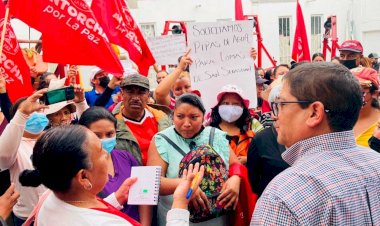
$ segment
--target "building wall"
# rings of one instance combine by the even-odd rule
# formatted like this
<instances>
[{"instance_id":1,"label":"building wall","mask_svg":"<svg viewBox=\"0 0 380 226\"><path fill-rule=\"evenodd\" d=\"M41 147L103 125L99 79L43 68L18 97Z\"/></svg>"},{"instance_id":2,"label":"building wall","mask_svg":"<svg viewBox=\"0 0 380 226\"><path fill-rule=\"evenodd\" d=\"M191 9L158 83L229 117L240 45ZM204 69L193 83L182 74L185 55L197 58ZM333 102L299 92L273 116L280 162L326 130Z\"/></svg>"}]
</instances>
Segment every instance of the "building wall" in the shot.
<instances>
[{"instance_id":1,"label":"building wall","mask_svg":"<svg viewBox=\"0 0 380 226\"><path fill-rule=\"evenodd\" d=\"M378 0L299 0L302 7L309 39L310 41L311 19L312 15L322 15L322 26L329 15L337 15L337 23L339 43L351 37L358 39L362 42L365 51L364 54L367 55L371 52L376 52L380 54L380 5ZM234 20L234 4L235 0L127 0L134 2L131 11L136 21L140 24L154 24L154 34L157 36L161 35L166 20L185 21L209 22L221 20ZM296 0L242 0L244 13L246 15L258 14L264 44L270 53L275 59L279 59L280 50L279 43L279 25L278 18L285 16L291 17L290 36L290 44L292 45L296 20ZM39 33L33 30L29 31L28 27L16 20L12 20L12 23L19 39L39 39ZM264 67L270 66L269 61L264 59ZM322 33L325 31L322 27Z\"/></svg>"}]
</instances>

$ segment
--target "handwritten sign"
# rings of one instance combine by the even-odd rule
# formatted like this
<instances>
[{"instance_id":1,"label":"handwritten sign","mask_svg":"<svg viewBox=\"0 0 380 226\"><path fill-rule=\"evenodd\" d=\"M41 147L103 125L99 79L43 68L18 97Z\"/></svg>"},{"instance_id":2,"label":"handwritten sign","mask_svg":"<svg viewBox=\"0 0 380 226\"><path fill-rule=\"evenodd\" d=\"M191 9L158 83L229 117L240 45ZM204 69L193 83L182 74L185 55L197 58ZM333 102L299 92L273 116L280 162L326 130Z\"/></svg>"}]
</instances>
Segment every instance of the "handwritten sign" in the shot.
<instances>
[{"instance_id":1,"label":"handwritten sign","mask_svg":"<svg viewBox=\"0 0 380 226\"><path fill-rule=\"evenodd\" d=\"M181 35L171 35L156 37L149 38L147 39L147 43L155 59L157 64L165 65L174 64L178 64L178 58L184 54L186 46L186 43L184 34L179 34Z\"/></svg>"},{"instance_id":2,"label":"handwritten sign","mask_svg":"<svg viewBox=\"0 0 380 226\"><path fill-rule=\"evenodd\" d=\"M250 55L250 51L253 39L253 26L252 21L235 21L231 22L203 23L188 23L188 46L191 50L190 55L193 61L190 69L192 88L200 90L202 95L202 99L205 105L207 111L209 111L216 101L216 97L222 87L228 84L236 85L243 90L243 96L250 100L250 108L256 107L257 103L256 87L255 83L254 62Z\"/></svg>"}]
</instances>

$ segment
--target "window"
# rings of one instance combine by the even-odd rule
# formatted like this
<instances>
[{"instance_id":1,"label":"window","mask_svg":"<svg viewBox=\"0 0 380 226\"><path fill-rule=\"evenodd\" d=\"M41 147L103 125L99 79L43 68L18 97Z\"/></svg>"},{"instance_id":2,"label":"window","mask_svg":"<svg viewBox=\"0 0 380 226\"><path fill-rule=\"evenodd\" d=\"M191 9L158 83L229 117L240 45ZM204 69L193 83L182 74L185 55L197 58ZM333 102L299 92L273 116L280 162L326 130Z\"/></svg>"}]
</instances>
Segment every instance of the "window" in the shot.
<instances>
[{"instance_id":1,"label":"window","mask_svg":"<svg viewBox=\"0 0 380 226\"><path fill-rule=\"evenodd\" d=\"M318 15L314 15L312 16L311 17L311 54L312 54L323 51L322 50L322 31L321 33L322 26L321 24L322 16Z\"/></svg>"},{"instance_id":2,"label":"window","mask_svg":"<svg viewBox=\"0 0 380 226\"><path fill-rule=\"evenodd\" d=\"M145 24L140 24L141 30L142 33L145 38L151 37L155 37L155 24L153 23L143 23Z\"/></svg>"},{"instance_id":3,"label":"window","mask_svg":"<svg viewBox=\"0 0 380 226\"><path fill-rule=\"evenodd\" d=\"M290 30L290 17L280 17L279 20L279 36L280 58L279 60L281 64L289 64L291 60L291 49Z\"/></svg>"}]
</instances>

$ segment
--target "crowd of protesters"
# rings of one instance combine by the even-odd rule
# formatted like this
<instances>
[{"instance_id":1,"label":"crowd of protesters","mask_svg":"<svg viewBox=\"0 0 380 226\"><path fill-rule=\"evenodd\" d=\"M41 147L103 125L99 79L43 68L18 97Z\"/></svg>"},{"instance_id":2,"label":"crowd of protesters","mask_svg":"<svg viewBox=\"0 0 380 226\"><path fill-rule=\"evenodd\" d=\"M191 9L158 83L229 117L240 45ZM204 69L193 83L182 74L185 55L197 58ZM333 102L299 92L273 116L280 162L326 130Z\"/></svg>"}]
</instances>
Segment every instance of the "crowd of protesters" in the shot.
<instances>
[{"instance_id":1,"label":"crowd of protesters","mask_svg":"<svg viewBox=\"0 0 380 226\"><path fill-rule=\"evenodd\" d=\"M0 74L0 181L2 193L0 197L0 223L6 225L5 219L13 226L30 225L256 225L380 225L380 208L378 198L380 194L380 118L379 90L380 86L378 55L374 52L365 57L361 42L347 39L339 48L339 55L328 62L322 53L314 53L311 62L294 62L266 69L256 68L255 75L258 107L252 109L241 88L234 84L229 84L221 88L211 109L205 109L200 91L192 89L189 66L193 63L188 50L178 61L178 65L169 73L164 70L157 70L157 87L152 93L148 78L135 73L119 79L96 67L89 78L94 89L87 92L73 80L74 99L47 105L42 101L51 81L58 78L49 72L40 75L37 89L31 96L22 98L12 104L8 98L5 80ZM162 166L158 206L127 205L128 191L138 178L130 178L132 166ZM194 189L190 199L185 198L190 187ZM256 53L253 49L250 55L255 59Z\"/></svg>"}]
</instances>

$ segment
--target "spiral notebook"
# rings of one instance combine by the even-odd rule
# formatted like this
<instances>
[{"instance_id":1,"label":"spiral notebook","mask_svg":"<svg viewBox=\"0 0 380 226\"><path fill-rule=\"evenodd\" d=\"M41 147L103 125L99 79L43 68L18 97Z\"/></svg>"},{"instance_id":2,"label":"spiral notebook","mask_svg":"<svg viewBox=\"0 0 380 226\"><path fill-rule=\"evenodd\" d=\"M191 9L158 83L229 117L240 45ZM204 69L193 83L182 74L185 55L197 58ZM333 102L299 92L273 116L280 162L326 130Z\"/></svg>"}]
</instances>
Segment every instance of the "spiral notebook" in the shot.
<instances>
[{"instance_id":1,"label":"spiral notebook","mask_svg":"<svg viewBox=\"0 0 380 226\"><path fill-rule=\"evenodd\" d=\"M138 177L137 181L131 187L129 191L128 201L128 205L157 205L158 201L160 182L161 170L161 166L134 166L131 170L131 177Z\"/></svg>"}]
</instances>

